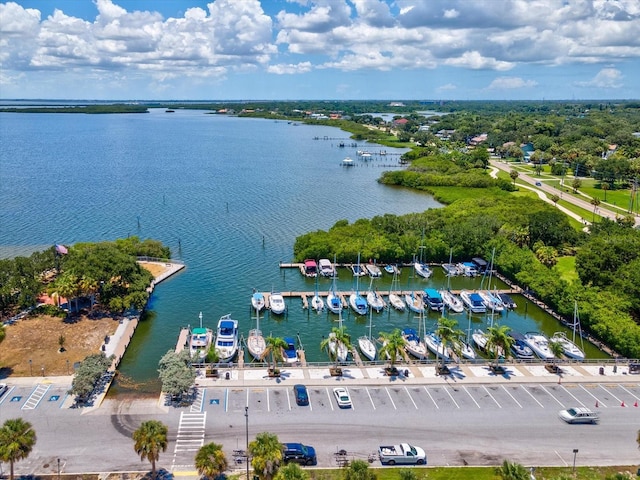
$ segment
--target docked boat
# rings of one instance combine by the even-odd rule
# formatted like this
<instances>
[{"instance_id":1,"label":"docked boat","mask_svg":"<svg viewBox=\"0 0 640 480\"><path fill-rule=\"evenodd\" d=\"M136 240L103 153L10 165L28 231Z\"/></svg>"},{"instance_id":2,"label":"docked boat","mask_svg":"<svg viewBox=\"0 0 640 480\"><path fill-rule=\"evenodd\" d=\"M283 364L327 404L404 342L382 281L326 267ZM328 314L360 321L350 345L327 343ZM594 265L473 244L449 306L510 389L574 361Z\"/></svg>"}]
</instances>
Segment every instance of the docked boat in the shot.
<instances>
[{"instance_id":1,"label":"docked boat","mask_svg":"<svg viewBox=\"0 0 640 480\"><path fill-rule=\"evenodd\" d=\"M439 292L442 298L443 304L446 309L450 312L458 313L462 313L464 310L464 304L460 298L456 295L446 290L440 290Z\"/></svg>"},{"instance_id":2,"label":"docked boat","mask_svg":"<svg viewBox=\"0 0 640 480\"><path fill-rule=\"evenodd\" d=\"M404 328L402 331L402 336L405 342L405 350L411 355L416 358L420 360L424 360L428 357L428 353L425 344L421 341L420 337L417 333L414 328Z\"/></svg>"},{"instance_id":3,"label":"docked boat","mask_svg":"<svg viewBox=\"0 0 640 480\"><path fill-rule=\"evenodd\" d=\"M355 165L354 161L350 157L346 157L342 160L341 165L347 167L351 167Z\"/></svg>"},{"instance_id":4,"label":"docked boat","mask_svg":"<svg viewBox=\"0 0 640 480\"><path fill-rule=\"evenodd\" d=\"M486 333L481 329L475 329L472 335L473 342L475 343L478 349L482 351L486 351L487 341L488 343L488 337Z\"/></svg>"},{"instance_id":5,"label":"docked boat","mask_svg":"<svg viewBox=\"0 0 640 480\"><path fill-rule=\"evenodd\" d=\"M324 310L325 306L325 304L323 298L319 295L318 288L318 276L316 276L315 285L315 291L313 296L311 300L311 308L318 313Z\"/></svg>"},{"instance_id":6,"label":"docked boat","mask_svg":"<svg viewBox=\"0 0 640 480\"><path fill-rule=\"evenodd\" d=\"M393 308L399 311L405 311L406 305L399 294L394 292L399 291L398 279L398 275L397 270L394 274L391 284L388 297L389 302Z\"/></svg>"},{"instance_id":7,"label":"docked boat","mask_svg":"<svg viewBox=\"0 0 640 480\"><path fill-rule=\"evenodd\" d=\"M335 267L329 259L323 258L318 261L318 265L320 274L325 277L335 277L336 273Z\"/></svg>"},{"instance_id":8,"label":"docked boat","mask_svg":"<svg viewBox=\"0 0 640 480\"><path fill-rule=\"evenodd\" d=\"M358 277L363 276L367 274L364 268L358 263L359 264L354 264L350 266L351 270L352 270L353 276Z\"/></svg>"},{"instance_id":9,"label":"docked boat","mask_svg":"<svg viewBox=\"0 0 640 480\"><path fill-rule=\"evenodd\" d=\"M264 295L260 292L256 292L254 291L251 298L251 304L253 309L259 311L261 311L265 306L265 300Z\"/></svg>"},{"instance_id":10,"label":"docked boat","mask_svg":"<svg viewBox=\"0 0 640 480\"><path fill-rule=\"evenodd\" d=\"M194 328L190 330L189 339L189 352L192 359L197 362L202 362L204 361L213 341L213 332L211 329L203 327L202 320L202 312L199 313L200 327L198 328Z\"/></svg>"},{"instance_id":11,"label":"docked boat","mask_svg":"<svg viewBox=\"0 0 640 480\"><path fill-rule=\"evenodd\" d=\"M477 292L480 297L481 297L482 301L487 309L494 312L500 312L504 311L504 306L500 300L488 290L482 290Z\"/></svg>"},{"instance_id":12,"label":"docked boat","mask_svg":"<svg viewBox=\"0 0 640 480\"><path fill-rule=\"evenodd\" d=\"M343 363L347 361L348 353L348 349L345 344L337 340L334 331L329 334L329 347L332 356L338 360L336 361Z\"/></svg>"},{"instance_id":13,"label":"docked boat","mask_svg":"<svg viewBox=\"0 0 640 480\"><path fill-rule=\"evenodd\" d=\"M483 301L481 296L477 293L464 290L460 292L460 296L467 309L473 313L486 313L486 307Z\"/></svg>"},{"instance_id":14,"label":"docked boat","mask_svg":"<svg viewBox=\"0 0 640 480\"><path fill-rule=\"evenodd\" d=\"M444 358L445 360L449 360L450 356L445 344L442 341L440 337L433 332L428 332L430 333L425 334L424 340L426 345L429 350L435 354L437 359Z\"/></svg>"},{"instance_id":15,"label":"docked boat","mask_svg":"<svg viewBox=\"0 0 640 480\"><path fill-rule=\"evenodd\" d=\"M585 356L584 351L578 347L575 343L568 338L564 332L557 332L548 340L551 342L555 342L559 343L562 347L564 355L572 359L579 360L584 360Z\"/></svg>"},{"instance_id":16,"label":"docked boat","mask_svg":"<svg viewBox=\"0 0 640 480\"><path fill-rule=\"evenodd\" d=\"M478 273L477 268L475 264L471 262L462 262L457 264L458 270L459 270L461 275L462 275L470 277L474 277L478 275Z\"/></svg>"},{"instance_id":17,"label":"docked boat","mask_svg":"<svg viewBox=\"0 0 640 480\"><path fill-rule=\"evenodd\" d=\"M382 275L381 269L375 264L367 264L365 267L370 277L375 278L381 277Z\"/></svg>"},{"instance_id":18,"label":"docked boat","mask_svg":"<svg viewBox=\"0 0 640 480\"><path fill-rule=\"evenodd\" d=\"M312 278L317 276L318 272L318 268L316 260L311 259L305 259L303 264L301 270L304 276Z\"/></svg>"},{"instance_id":19,"label":"docked boat","mask_svg":"<svg viewBox=\"0 0 640 480\"><path fill-rule=\"evenodd\" d=\"M528 346L522 333L513 330L508 333L509 336L513 338L513 342L511 346L511 351L516 358L526 360L530 360L534 359L534 354L530 347Z\"/></svg>"},{"instance_id":20,"label":"docked boat","mask_svg":"<svg viewBox=\"0 0 640 480\"><path fill-rule=\"evenodd\" d=\"M272 313L278 315L285 313L286 309L286 304L283 295L279 292L272 292L269 298L269 306Z\"/></svg>"},{"instance_id":21,"label":"docked boat","mask_svg":"<svg viewBox=\"0 0 640 480\"><path fill-rule=\"evenodd\" d=\"M392 275L398 275L400 272L399 267L398 269L397 265L392 264L388 264L384 266L384 268L385 272Z\"/></svg>"},{"instance_id":22,"label":"docked boat","mask_svg":"<svg viewBox=\"0 0 640 480\"><path fill-rule=\"evenodd\" d=\"M424 289L423 300L426 305L432 310L437 311L443 311L443 301L442 297L439 292L435 289L431 288Z\"/></svg>"},{"instance_id":23,"label":"docked boat","mask_svg":"<svg viewBox=\"0 0 640 480\"><path fill-rule=\"evenodd\" d=\"M246 342L248 351L253 358L258 361L263 360L266 350L266 342L259 325L260 315L258 310L256 310L256 327L250 330Z\"/></svg>"},{"instance_id":24,"label":"docked boat","mask_svg":"<svg viewBox=\"0 0 640 480\"><path fill-rule=\"evenodd\" d=\"M509 309L513 309L517 308L517 304L516 303L511 296L505 293L498 293L497 295L505 307L505 308Z\"/></svg>"},{"instance_id":25,"label":"docked boat","mask_svg":"<svg viewBox=\"0 0 640 480\"><path fill-rule=\"evenodd\" d=\"M404 295L404 300L407 306L412 312L417 313L423 313L425 309L423 300L421 296L416 294L412 291Z\"/></svg>"},{"instance_id":26,"label":"docked boat","mask_svg":"<svg viewBox=\"0 0 640 480\"><path fill-rule=\"evenodd\" d=\"M442 264L442 268L444 271L446 276L457 276L460 274L460 270L458 269L457 265L450 263L444 263L446 264Z\"/></svg>"},{"instance_id":27,"label":"docked boat","mask_svg":"<svg viewBox=\"0 0 640 480\"><path fill-rule=\"evenodd\" d=\"M369 289L366 295L367 303L371 309L376 311L378 313L384 309L385 303L382 297L374 288L373 283L374 280L372 276Z\"/></svg>"},{"instance_id":28,"label":"docked boat","mask_svg":"<svg viewBox=\"0 0 640 480\"><path fill-rule=\"evenodd\" d=\"M528 332L524 334L524 341L539 358L546 360L550 359L555 358L549 347L549 341L545 335L541 333L537 332Z\"/></svg>"},{"instance_id":29,"label":"docked boat","mask_svg":"<svg viewBox=\"0 0 640 480\"><path fill-rule=\"evenodd\" d=\"M474 360L477 356L475 351L471 344L465 341L454 341L454 350L460 354L464 358L468 360Z\"/></svg>"},{"instance_id":30,"label":"docked boat","mask_svg":"<svg viewBox=\"0 0 640 480\"><path fill-rule=\"evenodd\" d=\"M291 364L299 362L295 341L293 337L284 337L283 339L287 346L283 350L283 358L286 363Z\"/></svg>"},{"instance_id":31,"label":"docked boat","mask_svg":"<svg viewBox=\"0 0 640 480\"><path fill-rule=\"evenodd\" d=\"M238 322L230 317L230 313L220 318L217 329L217 333L215 341L215 349L219 358L219 362L225 363L231 361L236 356L238 349L239 337L238 326Z\"/></svg>"},{"instance_id":32,"label":"docked boat","mask_svg":"<svg viewBox=\"0 0 640 480\"><path fill-rule=\"evenodd\" d=\"M370 310L369 325L369 331L368 335L364 336L360 336L358 339L358 345L359 349L364 356L370 361L374 361L377 355L377 351L375 343L372 337L372 318Z\"/></svg>"},{"instance_id":33,"label":"docked boat","mask_svg":"<svg viewBox=\"0 0 640 480\"><path fill-rule=\"evenodd\" d=\"M340 314L343 308L342 300L337 292L336 283L337 275L334 274L332 277L332 281L331 286L329 292L327 296L326 303L327 308L334 314ZM334 265L335 263L335 256L334 258Z\"/></svg>"},{"instance_id":34,"label":"docked boat","mask_svg":"<svg viewBox=\"0 0 640 480\"><path fill-rule=\"evenodd\" d=\"M359 289L359 277L360 276L356 275L356 288L354 292L349 296L349 303L351 307L357 314L362 315L366 315L368 312L368 304L366 299L360 294ZM355 265L360 268L360 256L358 256L358 263ZM355 269L354 272L355 275Z\"/></svg>"},{"instance_id":35,"label":"docked boat","mask_svg":"<svg viewBox=\"0 0 640 480\"><path fill-rule=\"evenodd\" d=\"M421 261L415 261L414 266L416 274L424 278L429 278L432 276L433 272L429 266L425 263L419 262Z\"/></svg>"}]
</instances>

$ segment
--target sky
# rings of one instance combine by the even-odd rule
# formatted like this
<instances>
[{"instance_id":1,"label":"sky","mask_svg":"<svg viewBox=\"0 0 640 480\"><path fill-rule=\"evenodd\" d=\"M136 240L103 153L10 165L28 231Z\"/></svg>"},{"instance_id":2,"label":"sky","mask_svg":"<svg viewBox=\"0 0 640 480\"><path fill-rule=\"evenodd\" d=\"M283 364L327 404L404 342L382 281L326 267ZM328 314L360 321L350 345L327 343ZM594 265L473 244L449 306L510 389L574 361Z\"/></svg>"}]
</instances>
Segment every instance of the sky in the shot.
<instances>
[{"instance_id":1,"label":"sky","mask_svg":"<svg viewBox=\"0 0 640 480\"><path fill-rule=\"evenodd\" d=\"M640 0L211 0L19 0L0 3L0 99L189 100L543 100L640 99Z\"/></svg>"}]
</instances>

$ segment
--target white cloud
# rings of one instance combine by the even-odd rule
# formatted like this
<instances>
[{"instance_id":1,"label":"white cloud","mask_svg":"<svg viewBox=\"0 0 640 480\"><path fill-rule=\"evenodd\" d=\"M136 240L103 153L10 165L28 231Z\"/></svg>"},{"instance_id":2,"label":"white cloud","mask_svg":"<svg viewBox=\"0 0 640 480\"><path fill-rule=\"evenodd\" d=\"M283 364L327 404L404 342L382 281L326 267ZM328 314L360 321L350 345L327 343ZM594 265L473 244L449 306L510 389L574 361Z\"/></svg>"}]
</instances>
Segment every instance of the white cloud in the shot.
<instances>
[{"instance_id":1,"label":"white cloud","mask_svg":"<svg viewBox=\"0 0 640 480\"><path fill-rule=\"evenodd\" d=\"M511 69L514 65L508 62L500 61L494 58L484 57L477 51L467 51L458 57L447 59L443 62L447 65L468 68L476 70L481 69L489 69L502 71Z\"/></svg>"},{"instance_id":2,"label":"white cloud","mask_svg":"<svg viewBox=\"0 0 640 480\"><path fill-rule=\"evenodd\" d=\"M436 91L449 91L456 90L457 88L457 86L451 83L449 83L444 85L443 85L436 88Z\"/></svg>"},{"instance_id":3,"label":"white cloud","mask_svg":"<svg viewBox=\"0 0 640 480\"><path fill-rule=\"evenodd\" d=\"M622 82L623 76L621 72L614 68L602 68L590 81L575 82L575 86L587 87L591 87L611 89L617 89L623 86Z\"/></svg>"},{"instance_id":4,"label":"white cloud","mask_svg":"<svg viewBox=\"0 0 640 480\"><path fill-rule=\"evenodd\" d=\"M538 82L531 80L525 80L519 77L496 77L487 88L491 90L515 89L536 87L538 84Z\"/></svg>"},{"instance_id":5,"label":"white cloud","mask_svg":"<svg viewBox=\"0 0 640 480\"><path fill-rule=\"evenodd\" d=\"M444 12L443 17L449 19L457 18L460 14L460 13L458 10L454 9L446 9Z\"/></svg>"},{"instance_id":6,"label":"white cloud","mask_svg":"<svg viewBox=\"0 0 640 480\"><path fill-rule=\"evenodd\" d=\"M312 66L311 62L302 62L298 64L284 64L272 65L267 68L268 73L281 74L297 74L306 73L312 70Z\"/></svg>"}]
</instances>

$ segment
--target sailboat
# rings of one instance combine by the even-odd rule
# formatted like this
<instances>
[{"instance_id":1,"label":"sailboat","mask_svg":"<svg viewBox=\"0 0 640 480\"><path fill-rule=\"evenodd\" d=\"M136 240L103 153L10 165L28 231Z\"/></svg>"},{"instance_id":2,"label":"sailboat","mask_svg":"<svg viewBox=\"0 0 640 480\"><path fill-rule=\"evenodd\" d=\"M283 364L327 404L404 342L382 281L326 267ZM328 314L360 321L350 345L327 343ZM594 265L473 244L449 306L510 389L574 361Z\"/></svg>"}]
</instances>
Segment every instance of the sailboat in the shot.
<instances>
[{"instance_id":1,"label":"sailboat","mask_svg":"<svg viewBox=\"0 0 640 480\"><path fill-rule=\"evenodd\" d=\"M471 316L469 313L468 318L468 322L467 336L465 340L455 340L455 350L459 351L463 358L470 360L476 359L476 353L470 342L471 320Z\"/></svg>"},{"instance_id":2,"label":"sailboat","mask_svg":"<svg viewBox=\"0 0 640 480\"><path fill-rule=\"evenodd\" d=\"M410 354L420 360L426 359L428 356L427 346L421 341L421 334L424 330L424 311L420 313L419 320L419 329L418 334L412 327L407 327L402 330L402 335L405 342L405 350Z\"/></svg>"},{"instance_id":3,"label":"sailboat","mask_svg":"<svg viewBox=\"0 0 640 480\"><path fill-rule=\"evenodd\" d=\"M460 298L456 295L451 292L451 278L452 274L447 274L447 288L439 290L444 306L444 308L450 312L458 313L462 313L464 310L464 304ZM450 249L449 265L454 265L450 262L452 262L452 249Z\"/></svg>"},{"instance_id":4,"label":"sailboat","mask_svg":"<svg viewBox=\"0 0 640 480\"><path fill-rule=\"evenodd\" d=\"M337 314L341 312L343 307L341 298L339 296L336 289L336 282L337 274L334 273L330 290L327 297L326 303L327 307L332 313ZM335 264L335 255L334 257L334 266Z\"/></svg>"},{"instance_id":5,"label":"sailboat","mask_svg":"<svg viewBox=\"0 0 640 480\"><path fill-rule=\"evenodd\" d=\"M404 295L404 300L407 306L412 312L417 313L424 313L424 303L421 296L415 294L414 290L409 290L411 291Z\"/></svg>"},{"instance_id":6,"label":"sailboat","mask_svg":"<svg viewBox=\"0 0 640 480\"><path fill-rule=\"evenodd\" d=\"M404 311L406 307L405 303L400 296L394 291L399 291L398 280L398 272L396 268L394 271L390 289L388 297L390 303L396 310L400 311Z\"/></svg>"},{"instance_id":7,"label":"sailboat","mask_svg":"<svg viewBox=\"0 0 640 480\"><path fill-rule=\"evenodd\" d=\"M564 355L570 358L578 360L584 360L585 356L584 349L584 345L581 349L575 342L576 336L576 330L579 330L579 338L582 343L582 334L578 312L577 300L574 306L574 317L572 325L573 333L572 340L569 340L564 332L557 332L550 338L550 342L557 342L561 344Z\"/></svg>"},{"instance_id":8,"label":"sailboat","mask_svg":"<svg viewBox=\"0 0 640 480\"><path fill-rule=\"evenodd\" d=\"M355 292L350 295L349 299L349 303L351 307L357 314L362 315L367 315L369 307L366 300L359 292L359 276L356 276L356 288ZM360 254L358 254L358 261L357 265L360 266Z\"/></svg>"},{"instance_id":9,"label":"sailboat","mask_svg":"<svg viewBox=\"0 0 640 480\"><path fill-rule=\"evenodd\" d=\"M259 326L260 314L258 309L256 309L256 328L250 330L248 335L247 342L247 348L250 354L254 359L259 361L263 359L266 348L266 342L264 336L263 336Z\"/></svg>"},{"instance_id":10,"label":"sailboat","mask_svg":"<svg viewBox=\"0 0 640 480\"><path fill-rule=\"evenodd\" d=\"M374 278L372 276L369 289L366 296L367 302L370 307L378 313L384 309L385 303L381 296L375 290L373 286L373 282Z\"/></svg>"},{"instance_id":11,"label":"sailboat","mask_svg":"<svg viewBox=\"0 0 640 480\"><path fill-rule=\"evenodd\" d=\"M211 346L213 339L213 330L203 327L202 320L202 312L199 312L200 327L191 329L189 337L189 351L191 358L195 361L203 361L207 354Z\"/></svg>"},{"instance_id":12,"label":"sailboat","mask_svg":"<svg viewBox=\"0 0 640 480\"><path fill-rule=\"evenodd\" d=\"M329 332L329 347L331 354L336 357L339 362L346 362L348 355L348 349L346 345L342 342L337 339L334 332ZM339 313L339 329L342 330L342 317Z\"/></svg>"},{"instance_id":13,"label":"sailboat","mask_svg":"<svg viewBox=\"0 0 640 480\"><path fill-rule=\"evenodd\" d=\"M319 312L323 311L325 306L324 301L318 292L318 276L316 276L315 288L315 292L311 302L312 309L319 313Z\"/></svg>"},{"instance_id":14,"label":"sailboat","mask_svg":"<svg viewBox=\"0 0 640 480\"><path fill-rule=\"evenodd\" d=\"M362 336L358 338L358 344L359 348L363 355L369 359L370 361L374 361L376 357L377 351L375 344L372 338L372 312L370 309L369 316L369 331L368 336Z\"/></svg>"},{"instance_id":15,"label":"sailboat","mask_svg":"<svg viewBox=\"0 0 640 480\"><path fill-rule=\"evenodd\" d=\"M430 278L433 273L431 269L427 264L423 262L422 256L424 247L424 230L423 230L421 243L420 250L420 260L414 260L414 266L415 270L418 275L424 278Z\"/></svg>"}]
</instances>

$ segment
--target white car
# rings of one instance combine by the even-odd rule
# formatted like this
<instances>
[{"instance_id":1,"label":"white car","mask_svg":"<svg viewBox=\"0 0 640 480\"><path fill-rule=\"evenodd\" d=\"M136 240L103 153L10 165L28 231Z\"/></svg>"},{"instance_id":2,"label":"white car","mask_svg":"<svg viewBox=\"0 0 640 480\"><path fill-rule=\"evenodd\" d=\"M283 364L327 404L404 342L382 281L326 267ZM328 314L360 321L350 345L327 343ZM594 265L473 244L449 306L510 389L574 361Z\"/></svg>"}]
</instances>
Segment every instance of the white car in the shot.
<instances>
[{"instance_id":1,"label":"white car","mask_svg":"<svg viewBox=\"0 0 640 480\"><path fill-rule=\"evenodd\" d=\"M0 396L1 398L4 394L8 389L8 388L7 384L3 383L0 383Z\"/></svg>"},{"instance_id":2,"label":"white car","mask_svg":"<svg viewBox=\"0 0 640 480\"><path fill-rule=\"evenodd\" d=\"M575 407L559 411L559 417L566 422L571 424L578 423L590 423L594 424L598 422L599 418L598 414L585 407Z\"/></svg>"},{"instance_id":3,"label":"white car","mask_svg":"<svg viewBox=\"0 0 640 480\"><path fill-rule=\"evenodd\" d=\"M352 406L351 398L348 392L345 388L341 387L337 387L333 389L335 398L337 403L340 408L348 408Z\"/></svg>"}]
</instances>

